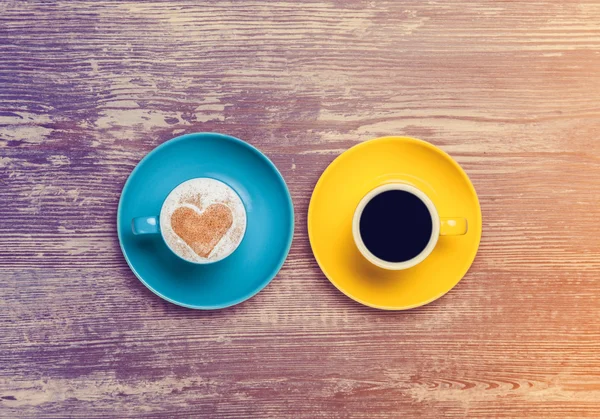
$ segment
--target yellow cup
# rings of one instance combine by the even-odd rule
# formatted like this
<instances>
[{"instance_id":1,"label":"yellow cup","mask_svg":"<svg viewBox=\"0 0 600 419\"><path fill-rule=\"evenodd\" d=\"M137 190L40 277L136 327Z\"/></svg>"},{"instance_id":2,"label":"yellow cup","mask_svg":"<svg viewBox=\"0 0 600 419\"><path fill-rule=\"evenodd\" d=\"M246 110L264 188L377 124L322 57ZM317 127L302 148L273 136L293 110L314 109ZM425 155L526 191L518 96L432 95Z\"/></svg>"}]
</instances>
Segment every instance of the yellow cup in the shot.
<instances>
[{"instance_id":1,"label":"yellow cup","mask_svg":"<svg viewBox=\"0 0 600 419\"><path fill-rule=\"evenodd\" d=\"M416 187L406 183L398 182L389 183L383 184L373 189L364 196L356 207L353 218L352 227L353 239L361 254L371 263L381 268L391 270L401 270L410 268L422 262L429 256L434 249L440 236L457 236L466 234L468 229L466 218L456 217L447 218L440 216L432 200L428 197L426 193ZM417 197L425 206L429 212L432 224L432 230L430 238L426 245L420 253L408 260L397 262L393 262L382 259L374 255L367 247L364 242L360 232L360 221L364 210L368 203L374 198L384 192L394 190L407 192ZM411 237L399 237L398 240L411 240ZM406 222L411 222L409 218Z\"/></svg>"}]
</instances>

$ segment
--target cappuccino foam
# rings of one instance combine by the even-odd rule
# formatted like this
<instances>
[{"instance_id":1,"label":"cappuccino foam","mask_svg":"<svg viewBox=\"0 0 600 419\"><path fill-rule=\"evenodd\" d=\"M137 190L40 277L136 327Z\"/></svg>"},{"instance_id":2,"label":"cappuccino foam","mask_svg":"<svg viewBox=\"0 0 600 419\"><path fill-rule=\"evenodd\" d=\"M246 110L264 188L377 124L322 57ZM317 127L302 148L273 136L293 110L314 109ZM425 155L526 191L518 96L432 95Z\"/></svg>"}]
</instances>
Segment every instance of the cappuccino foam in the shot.
<instances>
[{"instance_id":1,"label":"cappuccino foam","mask_svg":"<svg viewBox=\"0 0 600 419\"><path fill-rule=\"evenodd\" d=\"M162 207L160 215L160 228L167 245L182 258L192 262L205 263L220 260L234 251L238 246L244 235L246 227L246 213L242 201L232 188L220 181L209 178L196 178L184 182L175 188L167 197Z\"/></svg>"}]
</instances>

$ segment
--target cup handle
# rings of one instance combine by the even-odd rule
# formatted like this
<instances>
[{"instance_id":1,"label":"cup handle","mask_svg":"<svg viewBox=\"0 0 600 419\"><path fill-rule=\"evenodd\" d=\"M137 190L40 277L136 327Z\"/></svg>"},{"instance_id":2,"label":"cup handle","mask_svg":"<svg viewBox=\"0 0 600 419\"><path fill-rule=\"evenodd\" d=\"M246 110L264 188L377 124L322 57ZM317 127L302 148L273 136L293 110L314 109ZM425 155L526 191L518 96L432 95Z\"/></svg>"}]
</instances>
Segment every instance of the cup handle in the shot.
<instances>
[{"instance_id":1,"label":"cup handle","mask_svg":"<svg viewBox=\"0 0 600 419\"><path fill-rule=\"evenodd\" d=\"M132 219L131 225L132 231L134 235L138 235L155 234L159 233L158 217L154 216L146 216L144 217L137 217Z\"/></svg>"},{"instance_id":2,"label":"cup handle","mask_svg":"<svg viewBox=\"0 0 600 419\"><path fill-rule=\"evenodd\" d=\"M465 235L468 230L468 224L466 218L454 217L450 218L440 218L440 236L454 236Z\"/></svg>"}]
</instances>

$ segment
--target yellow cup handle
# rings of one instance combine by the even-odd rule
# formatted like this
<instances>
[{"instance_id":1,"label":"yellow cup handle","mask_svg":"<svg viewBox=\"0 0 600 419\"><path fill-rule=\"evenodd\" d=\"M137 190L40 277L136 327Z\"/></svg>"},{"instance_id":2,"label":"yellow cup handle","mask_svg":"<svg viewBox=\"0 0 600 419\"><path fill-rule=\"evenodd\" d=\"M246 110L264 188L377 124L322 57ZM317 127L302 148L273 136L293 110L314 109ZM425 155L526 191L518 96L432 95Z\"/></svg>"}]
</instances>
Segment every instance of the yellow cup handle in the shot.
<instances>
[{"instance_id":1,"label":"yellow cup handle","mask_svg":"<svg viewBox=\"0 0 600 419\"><path fill-rule=\"evenodd\" d=\"M452 236L465 235L468 230L468 226L466 218L452 217L454 218L440 218L441 223L440 230L440 236Z\"/></svg>"}]
</instances>

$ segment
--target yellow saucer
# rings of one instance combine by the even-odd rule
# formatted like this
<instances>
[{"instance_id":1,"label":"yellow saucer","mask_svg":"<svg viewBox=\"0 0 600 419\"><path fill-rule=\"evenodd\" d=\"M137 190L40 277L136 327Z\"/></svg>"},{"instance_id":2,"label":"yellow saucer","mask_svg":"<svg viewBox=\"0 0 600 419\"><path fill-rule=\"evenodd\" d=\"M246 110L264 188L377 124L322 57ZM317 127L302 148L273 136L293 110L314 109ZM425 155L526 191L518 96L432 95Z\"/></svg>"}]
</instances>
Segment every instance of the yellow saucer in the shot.
<instances>
[{"instance_id":1,"label":"yellow saucer","mask_svg":"<svg viewBox=\"0 0 600 419\"><path fill-rule=\"evenodd\" d=\"M314 189L308 211L308 233L313 252L320 267L332 284L349 297L362 304L376 308L391 310L403 310L423 305L435 300L451 290L464 276L473 262L480 242L482 227L481 210L476 192L465 172L451 157L436 147L424 141L405 137L385 137L358 144L337 157L322 174ZM395 181L400 181L414 185L426 193L434 203L441 217L462 217L468 220L468 233L463 236L442 236L430 256L418 265L404 271L389 271L374 266L363 257L355 245L352 235L352 217L357 204L366 193L381 184Z\"/></svg>"}]
</instances>

